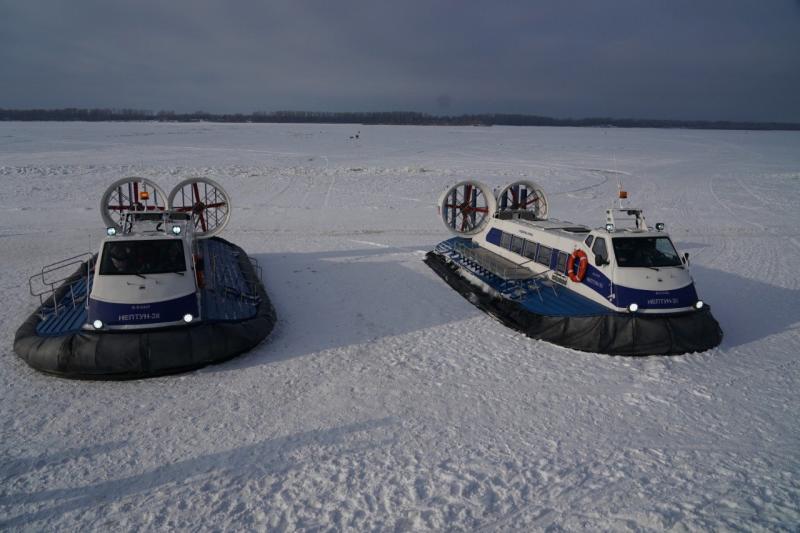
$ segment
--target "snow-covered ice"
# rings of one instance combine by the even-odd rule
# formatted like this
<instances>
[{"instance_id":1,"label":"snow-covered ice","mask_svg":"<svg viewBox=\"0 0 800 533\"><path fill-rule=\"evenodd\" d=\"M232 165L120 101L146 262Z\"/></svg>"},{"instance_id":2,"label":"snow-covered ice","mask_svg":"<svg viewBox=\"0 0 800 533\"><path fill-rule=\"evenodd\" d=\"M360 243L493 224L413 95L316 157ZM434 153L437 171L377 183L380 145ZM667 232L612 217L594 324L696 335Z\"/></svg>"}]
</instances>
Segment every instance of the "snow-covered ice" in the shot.
<instances>
[{"instance_id":1,"label":"snow-covered ice","mask_svg":"<svg viewBox=\"0 0 800 533\"><path fill-rule=\"evenodd\" d=\"M620 129L391 127L299 125L0 123L0 505L0 528L38 530L203 529L224 530L460 530L796 530L800 521L800 133ZM70 381L43 375L27 367L12 351L13 333L35 306L27 291L27 279L40 266L87 249L104 234L97 203L107 183L130 174L152 178L167 190L187 176L212 176L231 193L235 208L225 235L259 260L280 321L269 340L241 358L184 375L129 382ZM472 307L422 263L423 253L448 236L435 215L434 202L446 184L475 177L495 186L526 177L545 186L554 217L600 226L619 179L651 221L664 221L681 251L689 251L699 294L710 304L726 335L721 347L706 353L664 358L619 358L576 352L526 338Z\"/></svg>"}]
</instances>

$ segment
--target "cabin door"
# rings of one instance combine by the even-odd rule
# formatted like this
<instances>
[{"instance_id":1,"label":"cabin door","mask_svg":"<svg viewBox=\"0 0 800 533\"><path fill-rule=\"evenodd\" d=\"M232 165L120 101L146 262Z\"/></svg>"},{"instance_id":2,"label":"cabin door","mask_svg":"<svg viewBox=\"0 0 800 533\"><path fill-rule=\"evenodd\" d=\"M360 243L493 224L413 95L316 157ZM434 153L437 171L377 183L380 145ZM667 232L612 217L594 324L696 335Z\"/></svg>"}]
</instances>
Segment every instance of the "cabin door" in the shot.
<instances>
[{"instance_id":1,"label":"cabin door","mask_svg":"<svg viewBox=\"0 0 800 533\"><path fill-rule=\"evenodd\" d=\"M613 290L613 283L615 271L615 266L613 258L610 251L610 240L603 237L596 237L592 246L593 260L593 266L596 271L596 281L602 285L602 290L601 294L613 303L614 299Z\"/></svg>"}]
</instances>

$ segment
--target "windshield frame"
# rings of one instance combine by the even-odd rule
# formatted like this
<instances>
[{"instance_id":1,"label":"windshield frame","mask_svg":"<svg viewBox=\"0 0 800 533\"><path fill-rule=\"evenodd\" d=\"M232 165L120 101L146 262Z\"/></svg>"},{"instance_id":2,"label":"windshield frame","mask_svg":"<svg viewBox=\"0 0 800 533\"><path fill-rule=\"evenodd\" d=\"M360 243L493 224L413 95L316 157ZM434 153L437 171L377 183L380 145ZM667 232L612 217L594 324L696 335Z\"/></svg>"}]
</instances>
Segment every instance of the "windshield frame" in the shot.
<instances>
[{"instance_id":1,"label":"windshield frame","mask_svg":"<svg viewBox=\"0 0 800 533\"><path fill-rule=\"evenodd\" d=\"M626 237L612 237L612 245L617 266L621 268L658 268L683 267L683 263L676 249L669 236L663 235L652 235L648 236ZM658 249L658 243L662 243L662 248L664 243L668 244L668 249ZM635 258L634 254L638 251L639 258ZM663 256L658 258L655 254ZM653 245L646 247L649 243Z\"/></svg>"},{"instance_id":2,"label":"windshield frame","mask_svg":"<svg viewBox=\"0 0 800 533\"><path fill-rule=\"evenodd\" d=\"M126 275L137 276L172 273L185 273L187 268L183 241L177 237L167 239L130 239L109 241L104 244L101 259L99 263L99 274L106 276L117 276ZM125 267L125 259L111 257L113 253L120 248L126 248L130 250L128 255L133 259L129 259L129 266ZM173 258L169 256L169 252L178 252Z\"/></svg>"}]
</instances>

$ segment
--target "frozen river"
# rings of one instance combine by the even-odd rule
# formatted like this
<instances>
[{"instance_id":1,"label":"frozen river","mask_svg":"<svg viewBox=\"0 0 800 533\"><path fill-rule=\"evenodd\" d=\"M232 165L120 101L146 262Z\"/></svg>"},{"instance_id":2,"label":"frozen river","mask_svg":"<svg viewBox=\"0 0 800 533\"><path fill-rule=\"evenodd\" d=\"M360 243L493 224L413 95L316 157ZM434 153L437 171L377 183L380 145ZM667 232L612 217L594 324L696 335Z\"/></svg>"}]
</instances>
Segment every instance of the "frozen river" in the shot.
<instances>
[{"instance_id":1,"label":"frozen river","mask_svg":"<svg viewBox=\"0 0 800 533\"><path fill-rule=\"evenodd\" d=\"M0 524L0 528L43 530L197 529L510 530L796 529L800 521L800 231L800 133L625 129L404 127L121 123L0 123ZM105 234L98 210L101 193L113 180L134 174L152 179L168 190L186 176L211 176L232 195L233 216L223 235L259 260L280 321L266 343L236 360L183 375L131 382L81 382L45 376L27 367L12 351L14 332L35 306L27 291L28 277L44 264L90 249ZM551 216L597 227L620 181L651 222L664 221L680 252L689 251L699 296L711 305L725 335L722 346L709 352L668 358L618 358L572 351L521 336L470 305L422 263L424 253L449 235L436 217L435 200L448 183L474 177L496 187L523 177L540 183L549 195Z\"/></svg>"}]
</instances>

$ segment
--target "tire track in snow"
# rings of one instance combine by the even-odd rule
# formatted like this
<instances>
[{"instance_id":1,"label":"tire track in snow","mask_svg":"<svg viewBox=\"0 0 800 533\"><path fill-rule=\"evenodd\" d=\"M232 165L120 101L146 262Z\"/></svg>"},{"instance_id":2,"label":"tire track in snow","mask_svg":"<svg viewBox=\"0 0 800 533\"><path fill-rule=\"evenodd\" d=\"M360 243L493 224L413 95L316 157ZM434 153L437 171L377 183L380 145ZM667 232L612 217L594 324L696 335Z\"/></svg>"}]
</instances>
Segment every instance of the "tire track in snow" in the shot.
<instances>
[{"instance_id":1,"label":"tire track in snow","mask_svg":"<svg viewBox=\"0 0 800 533\"><path fill-rule=\"evenodd\" d=\"M313 187L315 184L315 179L313 175L309 175L307 178L307 187L305 192L301 200L300 205L305 207L308 198L312 191Z\"/></svg>"},{"instance_id":2,"label":"tire track in snow","mask_svg":"<svg viewBox=\"0 0 800 533\"><path fill-rule=\"evenodd\" d=\"M296 157L301 157L306 154L299 152L279 151L228 147L208 146L173 145L168 144L160 146L163 148L178 149L207 152L226 152L241 153L241 152L258 154L275 156ZM54 139L50 139L51 142L70 145L79 145L135 147L139 148L149 146L138 143L112 142L103 140L93 141L85 141ZM51 154L55 152L48 152Z\"/></svg>"},{"instance_id":3,"label":"tire track in snow","mask_svg":"<svg viewBox=\"0 0 800 533\"><path fill-rule=\"evenodd\" d=\"M283 195L293 184L291 180L289 180L287 184L278 192L277 193L270 196L270 200L269 205L273 207L275 207L275 201Z\"/></svg>"},{"instance_id":4,"label":"tire track in snow","mask_svg":"<svg viewBox=\"0 0 800 533\"><path fill-rule=\"evenodd\" d=\"M597 188L598 188L604 185L609 181L609 177L606 171L599 170L595 171L590 170L590 172L597 172L602 173L603 179L597 183L569 190L551 193L550 192L549 196L555 196L569 194Z\"/></svg>"},{"instance_id":5,"label":"tire track in snow","mask_svg":"<svg viewBox=\"0 0 800 533\"><path fill-rule=\"evenodd\" d=\"M323 206L325 208L329 207L329 202L331 194L332 191L335 184L336 179L336 175L334 174L333 173L330 184L328 188L324 199Z\"/></svg>"},{"instance_id":6,"label":"tire track in snow","mask_svg":"<svg viewBox=\"0 0 800 533\"><path fill-rule=\"evenodd\" d=\"M741 217L739 213L735 212L728 202L722 200L716 192L714 188L714 182L715 178L712 177L709 181L709 189L712 195L719 205L721 206L731 213L735 218L753 226L763 231L766 231L766 227L759 223L750 221Z\"/></svg>"}]
</instances>

